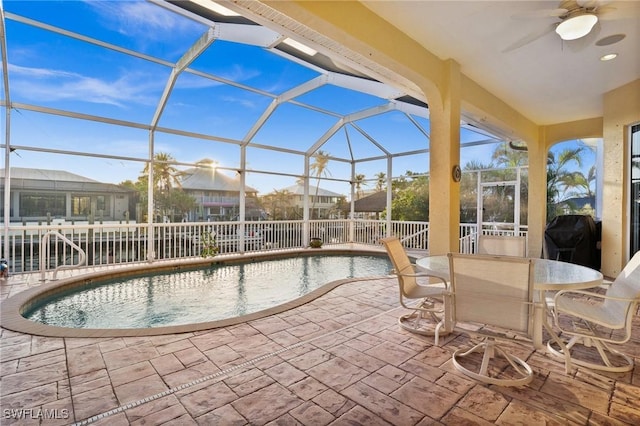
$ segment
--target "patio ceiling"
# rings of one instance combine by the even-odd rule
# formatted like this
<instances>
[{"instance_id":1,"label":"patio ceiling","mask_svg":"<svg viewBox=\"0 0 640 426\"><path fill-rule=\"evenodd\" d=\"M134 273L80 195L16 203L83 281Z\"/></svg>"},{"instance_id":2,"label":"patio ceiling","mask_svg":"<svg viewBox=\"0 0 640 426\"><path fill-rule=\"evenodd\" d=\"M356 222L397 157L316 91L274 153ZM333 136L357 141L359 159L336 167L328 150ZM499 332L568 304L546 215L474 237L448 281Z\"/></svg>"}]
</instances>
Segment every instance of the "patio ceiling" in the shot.
<instances>
[{"instance_id":1,"label":"patio ceiling","mask_svg":"<svg viewBox=\"0 0 640 426\"><path fill-rule=\"evenodd\" d=\"M452 58L460 64L461 72L506 102L539 126L603 116L603 94L640 78L640 1L580 0L579 3L589 7L599 7L599 21L588 36L574 41L563 41L553 30L561 18L552 16L554 9L574 7L575 1L396 1L361 1L368 8L401 30L441 59ZM599 61L602 56L613 51L619 55L616 59L605 62ZM626 36L618 42L612 36L620 34Z\"/></svg>"}]
</instances>

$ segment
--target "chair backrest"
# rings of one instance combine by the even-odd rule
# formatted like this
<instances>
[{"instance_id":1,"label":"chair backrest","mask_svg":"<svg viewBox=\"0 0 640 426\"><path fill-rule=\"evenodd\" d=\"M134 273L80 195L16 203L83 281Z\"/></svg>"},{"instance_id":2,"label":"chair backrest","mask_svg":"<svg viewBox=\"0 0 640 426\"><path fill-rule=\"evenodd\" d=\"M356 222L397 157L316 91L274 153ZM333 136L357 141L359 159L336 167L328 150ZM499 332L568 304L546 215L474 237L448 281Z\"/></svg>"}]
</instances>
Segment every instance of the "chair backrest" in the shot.
<instances>
[{"instance_id":1,"label":"chair backrest","mask_svg":"<svg viewBox=\"0 0 640 426\"><path fill-rule=\"evenodd\" d=\"M505 257L485 255L472 255L449 253L449 259L453 306L452 321L481 323L508 329L531 336L533 313L533 263L532 259L514 257Z\"/></svg>"},{"instance_id":2,"label":"chair backrest","mask_svg":"<svg viewBox=\"0 0 640 426\"><path fill-rule=\"evenodd\" d=\"M478 254L503 255L525 257L526 255L526 238L522 236L509 236L487 235L478 235Z\"/></svg>"},{"instance_id":3,"label":"chair backrest","mask_svg":"<svg viewBox=\"0 0 640 426\"><path fill-rule=\"evenodd\" d=\"M416 272L400 241L397 237L388 237L380 240L383 244L386 250L394 269L394 273L398 276L399 283L401 291L406 295L411 294L413 289L415 289L418 285L415 277L408 276L404 276L401 274L410 274Z\"/></svg>"},{"instance_id":4,"label":"chair backrest","mask_svg":"<svg viewBox=\"0 0 640 426\"><path fill-rule=\"evenodd\" d=\"M634 255L607 290L606 295L614 297L640 300L640 251ZM621 313L625 313L632 302L618 301L609 299L604 302L605 309L610 310L616 310Z\"/></svg>"}]
</instances>

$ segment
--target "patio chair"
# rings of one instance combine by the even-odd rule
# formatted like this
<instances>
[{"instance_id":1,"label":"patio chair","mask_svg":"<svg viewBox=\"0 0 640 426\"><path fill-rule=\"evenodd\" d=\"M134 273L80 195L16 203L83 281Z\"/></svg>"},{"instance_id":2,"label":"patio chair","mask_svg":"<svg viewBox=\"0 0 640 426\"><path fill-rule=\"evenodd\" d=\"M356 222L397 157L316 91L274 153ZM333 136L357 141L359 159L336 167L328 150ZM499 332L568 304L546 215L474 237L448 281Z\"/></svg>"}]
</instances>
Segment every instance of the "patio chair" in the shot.
<instances>
[{"instance_id":1,"label":"patio chair","mask_svg":"<svg viewBox=\"0 0 640 426\"><path fill-rule=\"evenodd\" d=\"M533 299L533 259L484 255L473 255L449 253L449 260L451 283L451 291L444 297L451 323L446 325L447 329L460 331L470 336L472 341L482 338L480 342L470 347L464 347L455 351L452 357L454 367L465 375L483 383L507 386L518 386L528 384L533 378L533 371L526 362L512 354L513 348L503 348L497 342L513 341L517 338L524 338L530 341L533 331L534 308ZM478 352L483 354L479 360Z\"/></svg>"},{"instance_id":2,"label":"patio chair","mask_svg":"<svg viewBox=\"0 0 640 426\"><path fill-rule=\"evenodd\" d=\"M483 235L478 235L478 254L503 255L525 257L526 255L526 238L522 236Z\"/></svg>"},{"instance_id":3,"label":"patio chair","mask_svg":"<svg viewBox=\"0 0 640 426\"><path fill-rule=\"evenodd\" d=\"M609 344L623 344L630 340L633 317L640 300L640 252L637 252L608 288L604 294L581 290L568 290L560 291L555 295L553 314L555 324L562 333L571 336L566 344L566 349L556 348L551 341L547 345L552 354L571 357L571 363L591 369L612 372L626 372L632 370L634 366L633 358L613 348ZM577 358L579 345L581 357Z\"/></svg>"},{"instance_id":4,"label":"patio chair","mask_svg":"<svg viewBox=\"0 0 640 426\"><path fill-rule=\"evenodd\" d=\"M398 320L399 325L403 328L414 333L431 336L435 336L435 343L437 346L439 334L445 335L440 330L443 324L444 307L442 303L443 293L447 289L448 285L445 279L431 274L418 272L415 265L409 259L398 237L388 237L380 240L383 244L394 268L392 272L398 279L400 305L413 312L401 316Z\"/></svg>"}]
</instances>

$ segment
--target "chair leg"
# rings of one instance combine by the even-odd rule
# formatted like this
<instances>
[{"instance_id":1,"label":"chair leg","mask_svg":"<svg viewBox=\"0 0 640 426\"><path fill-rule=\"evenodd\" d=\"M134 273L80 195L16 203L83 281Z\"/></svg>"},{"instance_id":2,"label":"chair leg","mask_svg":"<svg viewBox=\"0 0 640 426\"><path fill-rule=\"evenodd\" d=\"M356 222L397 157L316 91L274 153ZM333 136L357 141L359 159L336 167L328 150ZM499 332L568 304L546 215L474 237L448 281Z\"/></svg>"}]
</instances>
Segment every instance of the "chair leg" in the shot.
<instances>
[{"instance_id":1,"label":"chair leg","mask_svg":"<svg viewBox=\"0 0 640 426\"><path fill-rule=\"evenodd\" d=\"M572 369L571 365L572 359L571 361L570 351L564 343L559 337L553 330L546 321L543 324L545 328L551 337L553 341L557 343L559 347L559 350L552 349L551 342L550 340L547 344L547 349L555 355L564 357L565 365L565 374L570 374Z\"/></svg>"},{"instance_id":2,"label":"chair leg","mask_svg":"<svg viewBox=\"0 0 640 426\"><path fill-rule=\"evenodd\" d=\"M605 342L597 339L590 338L583 336L573 336L565 346L566 350L562 348L558 349L553 346L551 340L547 345L549 351L556 356L569 356L572 363L589 369L618 373L622 373L630 371L634 368L634 360L625 354L613 348ZM577 344L586 347L591 347L595 348L602 362L600 364L578 359L570 355L571 349ZM610 360L611 356L616 356L621 358L621 362L615 363Z\"/></svg>"},{"instance_id":3,"label":"chair leg","mask_svg":"<svg viewBox=\"0 0 640 426\"><path fill-rule=\"evenodd\" d=\"M408 309L413 309L410 313L403 315L398 318L398 323L402 328L414 333L429 336L436 336L436 346L438 343L438 336L447 334L447 332L441 331L442 324L442 320L436 313L433 307L433 302L427 299L423 299L416 307L402 306Z\"/></svg>"},{"instance_id":4,"label":"chair leg","mask_svg":"<svg viewBox=\"0 0 640 426\"><path fill-rule=\"evenodd\" d=\"M533 379L533 372L530 366L524 361L506 352L496 344L494 339L488 338L482 342L468 349L459 349L454 352L452 359L455 368L465 375L483 383L494 384L504 386L522 386L530 383ZM489 375L488 370L490 361L499 355L506 359L515 372L518 378L505 378L493 377ZM460 363L460 359L473 353L483 351L483 356L480 367L477 371L473 371L465 367Z\"/></svg>"}]
</instances>

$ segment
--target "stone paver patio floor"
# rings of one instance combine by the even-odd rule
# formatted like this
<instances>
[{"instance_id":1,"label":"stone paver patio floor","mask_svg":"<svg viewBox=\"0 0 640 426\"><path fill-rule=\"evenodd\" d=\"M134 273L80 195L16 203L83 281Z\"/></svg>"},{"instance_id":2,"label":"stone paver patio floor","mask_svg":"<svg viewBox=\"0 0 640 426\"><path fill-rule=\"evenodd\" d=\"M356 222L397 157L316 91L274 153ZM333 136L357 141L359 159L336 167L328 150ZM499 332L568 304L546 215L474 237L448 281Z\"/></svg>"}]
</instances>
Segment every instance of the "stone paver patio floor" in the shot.
<instances>
[{"instance_id":1,"label":"stone paver patio floor","mask_svg":"<svg viewBox=\"0 0 640 426\"><path fill-rule=\"evenodd\" d=\"M640 368L626 374L602 374L581 368L566 376L562 361L523 345L514 348L535 370L535 380L525 387L509 388L478 384L455 371L450 360L454 350L467 342L467 336L454 334L445 337L437 347L430 338L405 331L397 325L397 317L406 311L398 307L396 279L383 278L345 283L314 301L282 313L237 325L207 331L148 337L94 338L59 338L35 336L2 329L0 343L2 425L72 424L115 425L169 424L230 425L470 425L498 424L505 425L640 425ZM640 328L635 326L636 334L622 349L637 359L640 354ZM10 293L9 284L3 284L3 299Z\"/></svg>"}]
</instances>

